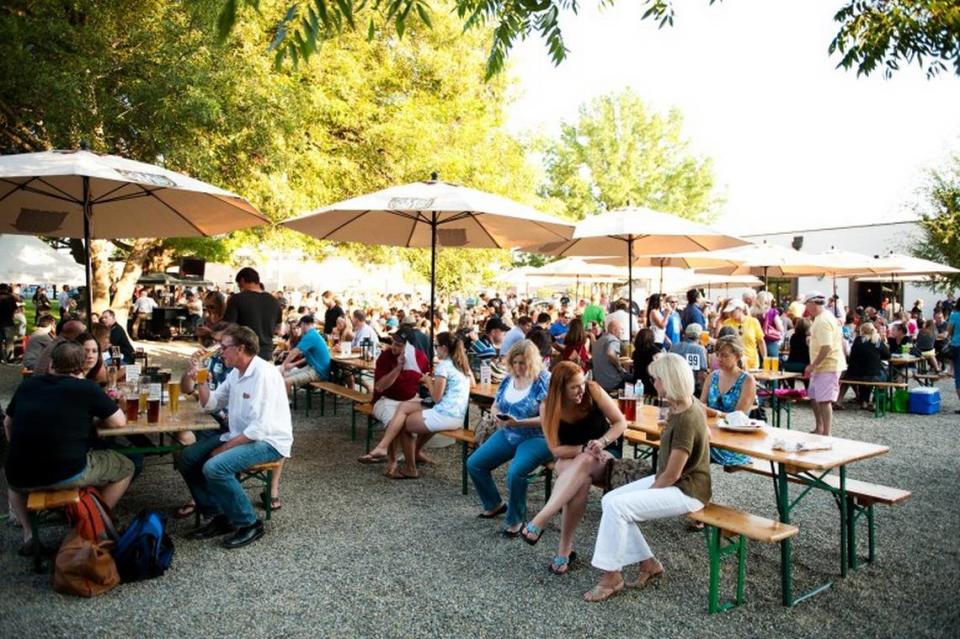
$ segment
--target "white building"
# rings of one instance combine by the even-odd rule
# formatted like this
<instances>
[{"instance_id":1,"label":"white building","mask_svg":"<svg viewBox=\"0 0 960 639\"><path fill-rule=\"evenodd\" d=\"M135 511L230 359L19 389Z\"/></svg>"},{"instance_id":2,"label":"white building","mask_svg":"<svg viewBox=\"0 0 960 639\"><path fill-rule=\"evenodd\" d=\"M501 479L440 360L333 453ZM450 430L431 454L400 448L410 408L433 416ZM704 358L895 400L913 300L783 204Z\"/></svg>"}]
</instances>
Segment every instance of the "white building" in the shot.
<instances>
[{"instance_id":1,"label":"white building","mask_svg":"<svg viewBox=\"0 0 960 639\"><path fill-rule=\"evenodd\" d=\"M833 248L874 256L895 252L908 254L912 245L921 238L921 230L917 221L911 220L858 226L838 226L827 228L789 231L743 236L753 242L767 242L804 251L808 253L819 253ZM841 300L851 308L858 306L878 306L884 295L893 299L893 288L901 285L888 282L866 282L837 278L836 289ZM778 280L770 277L769 289L778 296L791 296L811 290L818 290L830 296L834 281L830 278L808 277ZM906 282L904 292L905 310L909 310L917 299L924 300L925 317L930 317L936 301L946 297L916 283ZM897 287L896 295L901 295Z\"/></svg>"}]
</instances>

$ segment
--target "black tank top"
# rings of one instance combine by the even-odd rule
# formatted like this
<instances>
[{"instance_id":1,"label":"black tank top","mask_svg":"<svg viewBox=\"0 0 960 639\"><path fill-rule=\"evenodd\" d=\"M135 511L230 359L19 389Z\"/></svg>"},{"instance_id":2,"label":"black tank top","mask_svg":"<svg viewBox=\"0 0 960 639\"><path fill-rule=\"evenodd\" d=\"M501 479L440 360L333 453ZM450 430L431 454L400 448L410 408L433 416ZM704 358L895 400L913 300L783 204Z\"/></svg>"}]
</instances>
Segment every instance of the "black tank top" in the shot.
<instances>
[{"instance_id":1,"label":"black tank top","mask_svg":"<svg viewBox=\"0 0 960 639\"><path fill-rule=\"evenodd\" d=\"M561 445L581 446L592 440L602 438L609 428L606 418L596 403L594 402L585 417L575 422L560 421L558 427L558 440Z\"/></svg>"}]
</instances>

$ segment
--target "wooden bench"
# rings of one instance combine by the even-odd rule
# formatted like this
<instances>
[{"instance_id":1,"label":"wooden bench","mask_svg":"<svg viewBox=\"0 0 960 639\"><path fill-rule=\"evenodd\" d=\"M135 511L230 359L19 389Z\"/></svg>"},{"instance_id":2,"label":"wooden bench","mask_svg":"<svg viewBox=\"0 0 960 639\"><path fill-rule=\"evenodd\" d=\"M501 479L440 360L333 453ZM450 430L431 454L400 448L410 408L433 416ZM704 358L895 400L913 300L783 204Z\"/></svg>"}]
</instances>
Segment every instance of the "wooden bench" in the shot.
<instances>
[{"instance_id":1,"label":"wooden bench","mask_svg":"<svg viewBox=\"0 0 960 639\"><path fill-rule=\"evenodd\" d=\"M910 491L847 478L845 485L847 504L849 536L848 542L851 567L856 568L858 561L856 550L856 524L861 516L866 515L868 523L868 563L876 559L876 540L874 506L878 504L893 506L903 503L913 495ZM724 466L724 471L728 473L743 472L769 477L776 476L768 463L755 459L751 464ZM835 494L839 494L840 484L838 475L829 474L819 478L822 483ZM803 479L791 475L788 479L794 483L805 484Z\"/></svg>"},{"instance_id":2,"label":"wooden bench","mask_svg":"<svg viewBox=\"0 0 960 639\"><path fill-rule=\"evenodd\" d=\"M747 539L765 543L778 543L799 533L798 527L743 512L727 506L711 503L701 510L688 514L690 520L704 524L707 541L710 566L708 604L710 614L720 612L743 604L746 575ZM720 599L720 576L721 561L725 558L736 553L738 563L736 595L734 602L722 603Z\"/></svg>"},{"instance_id":3,"label":"wooden bench","mask_svg":"<svg viewBox=\"0 0 960 639\"><path fill-rule=\"evenodd\" d=\"M333 411L336 416L337 398L343 398L351 403L351 441L356 441L356 408L358 404L369 404L372 400L372 395L343 386L334 382L311 382L307 390L307 407L306 412L308 416L311 405L311 393L310 388L320 391L321 405L321 416L325 415L325 399L327 392L333 396ZM368 427L368 441L369 439L369 429Z\"/></svg>"},{"instance_id":4,"label":"wooden bench","mask_svg":"<svg viewBox=\"0 0 960 639\"><path fill-rule=\"evenodd\" d=\"M463 495L468 495L468 479L467 460L470 450L476 447L475 436L474 431L464 428L453 430L439 431L438 434L449 437L460 443L461 453L461 491ZM545 484L544 483L545 501L549 500L552 490L553 473L555 469L555 462L549 462L542 466L542 470L538 473L536 471L528 477L533 477L538 474L543 476Z\"/></svg>"},{"instance_id":5,"label":"wooden bench","mask_svg":"<svg viewBox=\"0 0 960 639\"><path fill-rule=\"evenodd\" d=\"M265 520L269 521L271 519L272 507L272 497L271 488L274 472L279 472L282 464L282 460L269 462L252 466L237 474L241 484L251 480L261 482L263 486L261 496L265 510Z\"/></svg>"},{"instance_id":6,"label":"wooden bench","mask_svg":"<svg viewBox=\"0 0 960 639\"><path fill-rule=\"evenodd\" d=\"M33 547L34 569L37 573L43 572L42 557L42 547L39 534L39 516L41 512L58 509L79 502L79 488L70 488L59 490L45 490L31 491L28 495L26 505L30 520L28 524L31 529Z\"/></svg>"},{"instance_id":7,"label":"wooden bench","mask_svg":"<svg viewBox=\"0 0 960 639\"><path fill-rule=\"evenodd\" d=\"M924 374L914 372L914 379L922 386L934 386L941 378L941 374Z\"/></svg>"},{"instance_id":8,"label":"wooden bench","mask_svg":"<svg viewBox=\"0 0 960 639\"><path fill-rule=\"evenodd\" d=\"M646 434L642 431L634 430L628 428L624 433L623 437L624 441L633 445L634 449L633 453L634 459L645 459L649 458L654 469L656 469L660 442L651 435ZM641 447L646 448L645 452L640 450Z\"/></svg>"},{"instance_id":9,"label":"wooden bench","mask_svg":"<svg viewBox=\"0 0 960 639\"><path fill-rule=\"evenodd\" d=\"M907 389L907 382L893 382L871 381L840 379L841 385L854 386L866 386L873 387L874 411L874 416L879 417L884 416L888 411L892 413L893 403L893 394L896 389Z\"/></svg>"}]
</instances>

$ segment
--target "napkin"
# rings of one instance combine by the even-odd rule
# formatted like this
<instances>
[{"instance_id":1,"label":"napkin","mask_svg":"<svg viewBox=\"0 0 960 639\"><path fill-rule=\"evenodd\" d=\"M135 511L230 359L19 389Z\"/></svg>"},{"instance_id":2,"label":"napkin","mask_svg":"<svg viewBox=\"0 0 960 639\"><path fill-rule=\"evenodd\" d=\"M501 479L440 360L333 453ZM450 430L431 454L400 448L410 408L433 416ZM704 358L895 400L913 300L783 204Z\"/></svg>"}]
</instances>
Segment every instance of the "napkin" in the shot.
<instances>
[{"instance_id":1,"label":"napkin","mask_svg":"<svg viewBox=\"0 0 960 639\"><path fill-rule=\"evenodd\" d=\"M823 439L816 441L788 441L782 438L778 438L772 441L772 449L790 452L800 452L816 450L827 450L832 449L833 445L832 441L828 439Z\"/></svg>"},{"instance_id":2,"label":"napkin","mask_svg":"<svg viewBox=\"0 0 960 639\"><path fill-rule=\"evenodd\" d=\"M729 425L739 427L746 427L751 426L750 420L747 414L742 411L736 411L729 413L725 416L725 420Z\"/></svg>"}]
</instances>

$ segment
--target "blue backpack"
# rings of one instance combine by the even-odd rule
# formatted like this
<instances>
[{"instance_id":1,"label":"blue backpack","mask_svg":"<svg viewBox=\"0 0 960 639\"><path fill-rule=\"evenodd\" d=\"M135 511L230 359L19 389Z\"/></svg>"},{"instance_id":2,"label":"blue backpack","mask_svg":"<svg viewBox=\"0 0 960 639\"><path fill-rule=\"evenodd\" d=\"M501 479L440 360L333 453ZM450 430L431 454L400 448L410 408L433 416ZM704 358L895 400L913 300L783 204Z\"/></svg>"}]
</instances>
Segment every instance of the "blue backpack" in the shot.
<instances>
[{"instance_id":1,"label":"blue backpack","mask_svg":"<svg viewBox=\"0 0 960 639\"><path fill-rule=\"evenodd\" d=\"M165 531L166 520L164 516L155 511L141 511L132 521L120 537L113 552L115 561L122 582L129 582L159 577L171 566L174 550L173 543Z\"/></svg>"}]
</instances>

